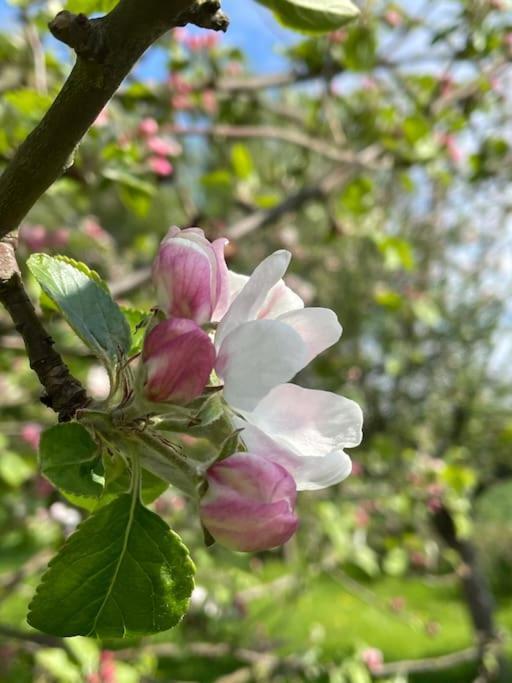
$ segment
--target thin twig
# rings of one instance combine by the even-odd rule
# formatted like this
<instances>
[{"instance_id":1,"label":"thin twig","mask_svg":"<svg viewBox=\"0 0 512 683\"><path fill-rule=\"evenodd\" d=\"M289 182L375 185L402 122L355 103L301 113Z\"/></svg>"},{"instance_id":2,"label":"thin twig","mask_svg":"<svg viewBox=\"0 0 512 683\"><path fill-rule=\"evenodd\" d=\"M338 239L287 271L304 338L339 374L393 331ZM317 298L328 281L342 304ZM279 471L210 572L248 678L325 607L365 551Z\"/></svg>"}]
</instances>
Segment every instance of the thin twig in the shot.
<instances>
[{"instance_id":1,"label":"thin twig","mask_svg":"<svg viewBox=\"0 0 512 683\"><path fill-rule=\"evenodd\" d=\"M53 347L53 341L40 321L23 285L16 261L13 240L5 239L0 242L0 301L5 307L10 315L17 330L23 338L31 367L36 373L46 392L41 401L58 413L61 421L71 420L77 409L85 406L88 400L84 389L78 380L74 378L60 356Z\"/></svg>"},{"instance_id":2,"label":"thin twig","mask_svg":"<svg viewBox=\"0 0 512 683\"><path fill-rule=\"evenodd\" d=\"M258 139L275 140L289 143L325 157L329 160L362 168L367 168L370 164L363 161L359 153L355 151L339 149L334 145L309 136L302 131L291 128L264 125L258 126L228 125L219 124L202 126L186 125L174 125L171 129L174 134L180 136L198 136L243 139Z\"/></svg>"}]
</instances>

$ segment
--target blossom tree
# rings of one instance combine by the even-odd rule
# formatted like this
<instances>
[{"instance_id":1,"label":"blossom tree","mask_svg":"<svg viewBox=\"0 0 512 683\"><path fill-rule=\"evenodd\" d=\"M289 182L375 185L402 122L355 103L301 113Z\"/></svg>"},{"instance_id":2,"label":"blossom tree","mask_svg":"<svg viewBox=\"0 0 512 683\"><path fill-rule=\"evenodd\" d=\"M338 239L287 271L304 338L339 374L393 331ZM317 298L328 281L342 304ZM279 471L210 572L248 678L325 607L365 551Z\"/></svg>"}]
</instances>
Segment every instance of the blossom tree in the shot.
<instances>
[{"instance_id":1,"label":"blossom tree","mask_svg":"<svg viewBox=\"0 0 512 683\"><path fill-rule=\"evenodd\" d=\"M32 558L0 579L0 637L6 636L5 677L16 681L16 658L27 647L28 677L70 666L69 680L122 681L127 659L136 675L160 677L165 653L155 638L136 650L134 638L163 632L180 654L209 651L193 640L211 640L255 679L360 681L424 671L431 681L444 668L469 666L455 679L509 680L502 645L508 614L496 610L494 595L508 594L506 538L506 508L510 428L506 410L508 249L507 120L511 17L504 2L434 2L423 8L401 3L359 3L361 13L347 0L267 0L257 12L266 21L289 27L277 73L251 72L241 51L219 37L229 23L218 2L101 2L71 0L56 17L49 3L17 2L16 19L22 37L0 43L11 63L2 79L0 154L0 302L2 422L0 477L2 547ZM328 627L300 601L319 601L319 586L328 581ZM301 623L308 631L293 657L283 657L279 647ZM137 63L148 49L166 72L154 82ZM53 37L71 47L76 61L69 75L66 53L44 33L47 21ZM465 605L474 636L459 633L464 618L457 604ZM270 615L263 625L252 620L266 598ZM419 608L412 607L412 583L427 596ZM361 601L357 609L341 606L352 593ZM46 653L45 645L63 654L59 665ZM369 626L377 611L385 616L373 633ZM212 669L193 679L216 680ZM166 676L187 679L174 668Z\"/></svg>"}]
</instances>

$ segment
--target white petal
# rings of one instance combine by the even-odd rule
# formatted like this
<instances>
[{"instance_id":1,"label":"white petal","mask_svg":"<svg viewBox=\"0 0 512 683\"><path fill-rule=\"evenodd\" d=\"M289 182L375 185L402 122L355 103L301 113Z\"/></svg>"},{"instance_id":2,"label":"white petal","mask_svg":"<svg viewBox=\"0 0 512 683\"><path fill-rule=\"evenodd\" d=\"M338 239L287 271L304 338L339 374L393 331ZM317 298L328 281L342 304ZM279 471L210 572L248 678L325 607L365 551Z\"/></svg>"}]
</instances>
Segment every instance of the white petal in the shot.
<instances>
[{"instance_id":1,"label":"white petal","mask_svg":"<svg viewBox=\"0 0 512 683\"><path fill-rule=\"evenodd\" d=\"M219 324L215 337L215 344L218 349L226 336L242 323L255 319L270 290L282 277L286 271L291 257L291 253L283 249L275 252L261 262L253 272L246 284L234 300L226 314Z\"/></svg>"},{"instance_id":2,"label":"white petal","mask_svg":"<svg viewBox=\"0 0 512 683\"><path fill-rule=\"evenodd\" d=\"M336 484L348 477L351 471L351 461L348 455L343 451L331 452L317 456L303 456L296 453L292 450L283 446L258 428L239 418L234 417L233 422L236 429L243 429L241 436L250 452L269 459L285 468L295 479L297 490L316 490Z\"/></svg>"},{"instance_id":3,"label":"white petal","mask_svg":"<svg viewBox=\"0 0 512 683\"><path fill-rule=\"evenodd\" d=\"M275 319L288 312L304 308L304 302L294 291L287 286L282 279L277 284L272 287L261 307L257 313L257 318L262 319Z\"/></svg>"},{"instance_id":4,"label":"white petal","mask_svg":"<svg viewBox=\"0 0 512 683\"><path fill-rule=\"evenodd\" d=\"M228 277L229 299L229 305L231 305L234 300L238 295L248 281L249 280L249 276L242 274L240 274L230 270L228 270Z\"/></svg>"},{"instance_id":5,"label":"white petal","mask_svg":"<svg viewBox=\"0 0 512 683\"><path fill-rule=\"evenodd\" d=\"M304 303L300 296L285 284L284 280L281 279L271 288L261 306L254 316L257 319L276 319L281 315L288 312L304 308ZM248 281L250 277L232 271L228 271L229 285L229 306L233 302Z\"/></svg>"},{"instance_id":6,"label":"white petal","mask_svg":"<svg viewBox=\"0 0 512 683\"><path fill-rule=\"evenodd\" d=\"M289 326L279 321L267 320L250 321L239 326L224 339L219 352L216 367L217 374L224 380L224 397L229 404L241 410L252 410L267 393L277 385L287 381L305 366L307 350L299 335Z\"/></svg>"},{"instance_id":7,"label":"white petal","mask_svg":"<svg viewBox=\"0 0 512 683\"><path fill-rule=\"evenodd\" d=\"M279 316L279 320L293 327L303 340L308 348L308 357L307 364L325 350L334 344L340 339L342 332L342 328L338 320L336 315L332 310L324 308L304 308L304 309L292 311Z\"/></svg>"},{"instance_id":8,"label":"white petal","mask_svg":"<svg viewBox=\"0 0 512 683\"><path fill-rule=\"evenodd\" d=\"M358 404L351 400L330 392L308 389L292 384L283 384L275 388L265 396L251 413L245 415L247 420L268 434L282 445L301 455L317 457L322 456L332 451L340 451L344 448L358 446L362 438L362 412Z\"/></svg>"}]
</instances>

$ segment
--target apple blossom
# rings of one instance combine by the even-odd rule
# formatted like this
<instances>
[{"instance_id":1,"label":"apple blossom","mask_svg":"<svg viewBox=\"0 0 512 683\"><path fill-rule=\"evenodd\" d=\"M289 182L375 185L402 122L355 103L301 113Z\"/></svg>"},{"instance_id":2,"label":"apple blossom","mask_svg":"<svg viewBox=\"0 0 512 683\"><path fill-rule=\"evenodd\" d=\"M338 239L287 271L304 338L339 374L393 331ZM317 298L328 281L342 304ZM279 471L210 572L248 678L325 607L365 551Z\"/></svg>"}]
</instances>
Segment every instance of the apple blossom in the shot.
<instances>
[{"instance_id":1,"label":"apple blossom","mask_svg":"<svg viewBox=\"0 0 512 683\"><path fill-rule=\"evenodd\" d=\"M237 409L251 411L265 395L276 386L291 379L320 353L337 342L341 335L341 327L334 312L324 308L305 308L301 299L283 284L282 279L291 258L289 251L280 250L265 259L247 280L236 274L230 291L234 296L228 311L220 321L215 337L215 343L218 353L215 370L224 382L224 396L228 404Z\"/></svg>"},{"instance_id":2,"label":"apple blossom","mask_svg":"<svg viewBox=\"0 0 512 683\"><path fill-rule=\"evenodd\" d=\"M148 165L151 170L157 175L161 177L166 177L172 175L174 168L170 162L165 158L158 156L153 156L148 159Z\"/></svg>"},{"instance_id":3,"label":"apple blossom","mask_svg":"<svg viewBox=\"0 0 512 683\"><path fill-rule=\"evenodd\" d=\"M257 456L251 453L236 453L214 464L207 472L208 490L200 505L200 516L203 524L217 542L231 549L245 552L265 550L281 545L287 541L296 530L298 523L294 510L296 491L293 479L284 468L268 459Z\"/></svg>"},{"instance_id":4,"label":"apple blossom","mask_svg":"<svg viewBox=\"0 0 512 683\"><path fill-rule=\"evenodd\" d=\"M150 137L154 136L158 133L159 125L155 118L147 117L141 120L138 127L138 133L144 137Z\"/></svg>"},{"instance_id":5,"label":"apple blossom","mask_svg":"<svg viewBox=\"0 0 512 683\"><path fill-rule=\"evenodd\" d=\"M191 319L200 325L220 317L227 307L228 297L228 275L224 257L224 247L227 241L224 237L210 243L200 228L190 228L183 230L173 226L162 242L153 266L153 279L156 287L159 306L167 315Z\"/></svg>"},{"instance_id":6,"label":"apple blossom","mask_svg":"<svg viewBox=\"0 0 512 683\"><path fill-rule=\"evenodd\" d=\"M144 377L144 392L147 399L156 402L187 403L200 395L208 382L215 360L215 350L207 334L191 320L175 318L159 322L146 337L142 354L142 370Z\"/></svg>"},{"instance_id":7,"label":"apple blossom","mask_svg":"<svg viewBox=\"0 0 512 683\"><path fill-rule=\"evenodd\" d=\"M33 422L29 422L24 424L21 430L21 439L33 449L33 450L38 451L39 445L42 429L43 429L41 424Z\"/></svg>"},{"instance_id":8,"label":"apple blossom","mask_svg":"<svg viewBox=\"0 0 512 683\"><path fill-rule=\"evenodd\" d=\"M150 151L156 155L161 157L174 156L179 156L183 151L180 143L172 139L167 139L157 136L152 136L147 138L147 146Z\"/></svg>"}]
</instances>

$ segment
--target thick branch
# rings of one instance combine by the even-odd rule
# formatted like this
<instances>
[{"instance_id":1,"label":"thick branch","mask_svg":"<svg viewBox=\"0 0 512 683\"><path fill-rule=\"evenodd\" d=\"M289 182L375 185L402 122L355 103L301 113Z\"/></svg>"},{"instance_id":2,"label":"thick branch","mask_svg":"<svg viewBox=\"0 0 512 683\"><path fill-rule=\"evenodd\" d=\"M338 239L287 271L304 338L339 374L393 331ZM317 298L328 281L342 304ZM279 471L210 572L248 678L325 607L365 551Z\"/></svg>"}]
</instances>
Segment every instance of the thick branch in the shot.
<instances>
[{"instance_id":1,"label":"thick branch","mask_svg":"<svg viewBox=\"0 0 512 683\"><path fill-rule=\"evenodd\" d=\"M18 269L14 253L14 246L9 240L0 242L0 301L6 308L24 341L31 368L35 371L47 394L41 400L59 414L60 421L70 420L78 408L88 403L86 393L80 382L73 377L59 354L53 349L53 341L44 328L37 315L33 306L24 289Z\"/></svg>"},{"instance_id":2,"label":"thick branch","mask_svg":"<svg viewBox=\"0 0 512 683\"><path fill-rule=\"evenodd\" d=\"M58 96L40 123L19 148L0 179L0 238L16 228L37 200L68 166L75 148L133 66L151 44L171 28L192 21L200 25L221 30L227 29L227 19L221 12L218 0L145 0L121 0L109 14L99 19L89 20L81 15L61 14L50 24L53 33L75 49L78 55L77 61L69 77Z\"/></svg>"},{"instance_id":3,"label":"thick branch","mask_svg":"<svg viewBox=\"0 0 512 683\"><path fill-rule=\"evenodd\" d=\"M464 594L470 613L475 630L480 638L485 642L491 641L496 638L496 627L494 621L494 614L495 604L486 582L477 565L476 553L471 543L467 540L458 538L454 521L447 508L443 507L433 515L432 520L434 527L446 544L458 553L463 563L462 567L459 573Z\"/></svg>"}]
</instances>

